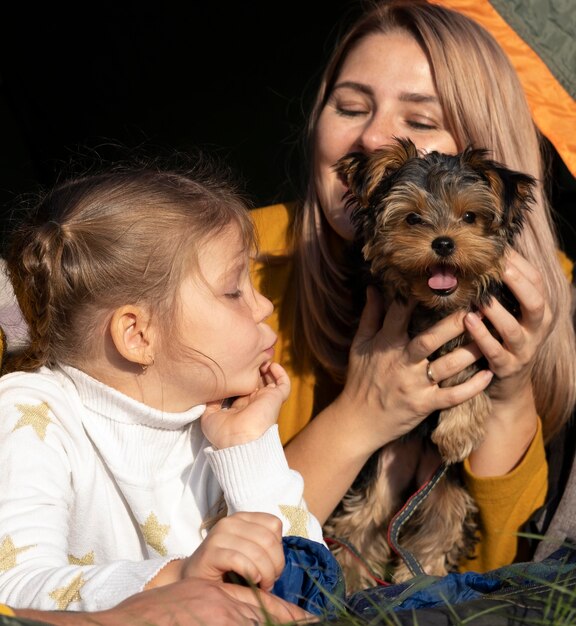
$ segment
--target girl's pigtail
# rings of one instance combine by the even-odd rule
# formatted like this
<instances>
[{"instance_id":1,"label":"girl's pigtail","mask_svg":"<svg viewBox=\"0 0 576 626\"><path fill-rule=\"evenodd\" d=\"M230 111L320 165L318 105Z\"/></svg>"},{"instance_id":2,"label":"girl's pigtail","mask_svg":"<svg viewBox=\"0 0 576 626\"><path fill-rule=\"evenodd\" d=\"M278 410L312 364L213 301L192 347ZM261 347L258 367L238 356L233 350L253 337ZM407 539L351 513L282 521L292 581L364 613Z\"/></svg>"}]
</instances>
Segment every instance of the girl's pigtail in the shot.
<instances>
[{"instance_id":1,"label":"girl's pigtail","mask_svg":"<svg viewBox=\"0 0 576 626\"><path fill-rule=\"evenodd\" d=\"M28 327L29 343L23 350L9 358L5 369L9 371L33 371L52 362L52 343L55 333L59 335L58 323L55 319L55 312L59 308L54 306L60 286L61 274L60 269L65 241L64 232L61 224L51 221L39 226L30 225L21 229L14 238L7 260L8 271L13 285L16 297Z\"/></svg>"}]
</instances>

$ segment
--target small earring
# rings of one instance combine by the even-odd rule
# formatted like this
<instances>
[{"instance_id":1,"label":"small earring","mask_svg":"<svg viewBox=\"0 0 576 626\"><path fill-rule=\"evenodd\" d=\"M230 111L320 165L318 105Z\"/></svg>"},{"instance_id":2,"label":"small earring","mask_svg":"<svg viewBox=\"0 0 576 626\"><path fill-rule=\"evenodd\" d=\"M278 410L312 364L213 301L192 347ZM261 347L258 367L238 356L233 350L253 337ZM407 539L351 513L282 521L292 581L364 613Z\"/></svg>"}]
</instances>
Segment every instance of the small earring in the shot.
<instances>
[{"instance_id":1,"label":"small earring","mask_svg":"<svg viewBox=\"0 0 576 626\"><path fill-rule=\"evenodd\" d=\"M141 364L142 372L142 374L145 374L149 366L155 365L154 364L154 359L152 356L151 362L147 364Z\"/></svg>"}]
</instances>

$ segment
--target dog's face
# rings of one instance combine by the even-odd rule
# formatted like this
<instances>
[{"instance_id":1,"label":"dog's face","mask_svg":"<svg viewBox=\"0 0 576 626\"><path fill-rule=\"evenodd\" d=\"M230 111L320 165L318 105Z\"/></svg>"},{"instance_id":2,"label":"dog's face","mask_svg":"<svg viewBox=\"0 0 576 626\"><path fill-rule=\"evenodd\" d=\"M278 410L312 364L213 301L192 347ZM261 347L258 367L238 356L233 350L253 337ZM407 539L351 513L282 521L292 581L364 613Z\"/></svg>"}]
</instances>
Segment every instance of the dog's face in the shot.
<instances>
[{"instance_id":1,"label":"dog's face","mask_svg":"<svg viewBox=\"0 0 576 626\"><path fill-rule=\"evenodd\" d=\"M453 310L489 300L490 285L501 282L504 252L522 226L531 201L534 178L508 169L488 159L484 150L470 148L457 155L447 155L436 152L420 155L411 140L402 139L370 154L352 153L340 159L334 167L348 188L348 201L352 207L352 220L363 247L363 253L376 282L391 295L405 300L411 295L428 309Z\"/></svg>"}]
</instances>

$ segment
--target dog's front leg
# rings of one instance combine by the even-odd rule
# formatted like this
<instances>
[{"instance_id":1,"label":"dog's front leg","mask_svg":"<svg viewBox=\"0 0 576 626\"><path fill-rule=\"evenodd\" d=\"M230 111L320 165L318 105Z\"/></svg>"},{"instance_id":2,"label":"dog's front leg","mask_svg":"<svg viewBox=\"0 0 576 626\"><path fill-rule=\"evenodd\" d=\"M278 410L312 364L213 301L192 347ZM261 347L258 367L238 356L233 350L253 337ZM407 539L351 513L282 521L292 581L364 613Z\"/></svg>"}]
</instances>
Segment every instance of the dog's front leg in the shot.
<instances>
[{"instance_id":1,"label":"dog's front leg","mask_svg":"<svg viewBox=\"0 0 576 626\"><path fill-rule=\"evenodd\" d=\"M439 417L438 424L431 436L432 441L436 444L444 461L450 464L462 461L479 445L485 435L485 426L486 420L491 410L491 401L486 393L482 392L460 405L441 411Z\"/></svg>"}]
</instances>

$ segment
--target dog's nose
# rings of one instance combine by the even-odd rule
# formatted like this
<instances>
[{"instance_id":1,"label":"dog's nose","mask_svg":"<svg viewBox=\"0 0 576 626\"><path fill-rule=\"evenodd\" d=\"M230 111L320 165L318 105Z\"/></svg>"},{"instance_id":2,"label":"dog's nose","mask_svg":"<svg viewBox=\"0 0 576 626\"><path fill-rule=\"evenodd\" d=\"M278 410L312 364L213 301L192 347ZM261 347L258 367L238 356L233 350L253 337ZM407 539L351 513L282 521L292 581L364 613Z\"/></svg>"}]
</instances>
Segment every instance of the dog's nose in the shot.
<instances>
[{"instance_id":1,"label":"dog's nose","mask_svg":"<svg viewBox=\"0 0 576 626\"><path fill-rule=\"evenodd\" d=\"M449 237L443 236L445 237L439 237L434 240L431 245L432 248L438 255L443 257L451 255L454 252L455 246L453 239Z\"/></svg>"}]
</instances>

